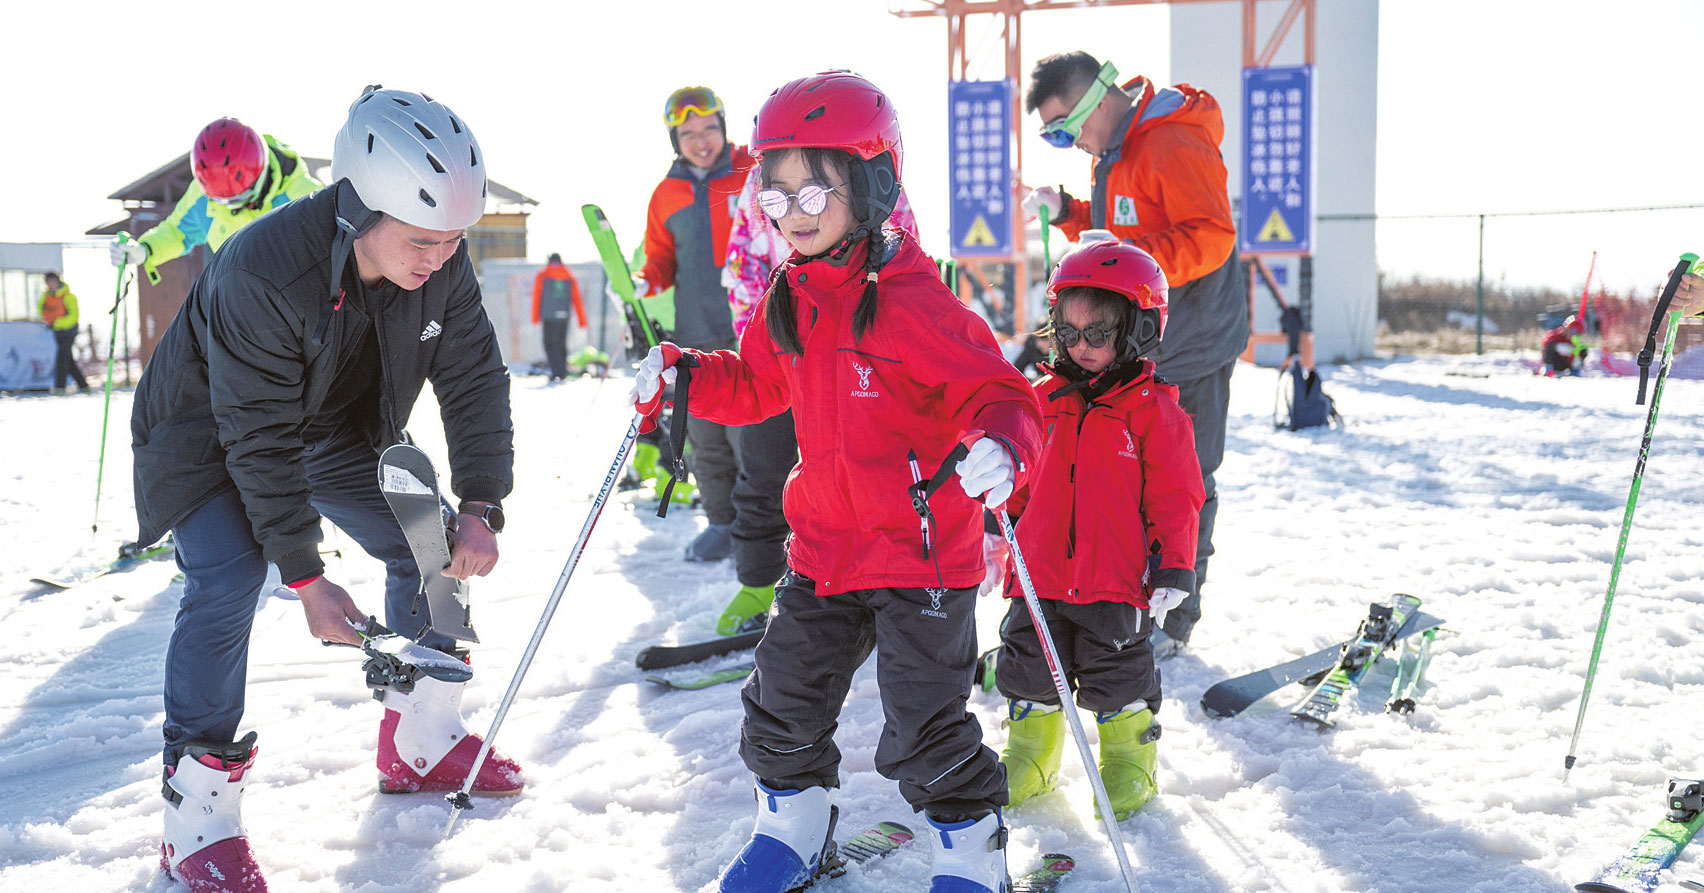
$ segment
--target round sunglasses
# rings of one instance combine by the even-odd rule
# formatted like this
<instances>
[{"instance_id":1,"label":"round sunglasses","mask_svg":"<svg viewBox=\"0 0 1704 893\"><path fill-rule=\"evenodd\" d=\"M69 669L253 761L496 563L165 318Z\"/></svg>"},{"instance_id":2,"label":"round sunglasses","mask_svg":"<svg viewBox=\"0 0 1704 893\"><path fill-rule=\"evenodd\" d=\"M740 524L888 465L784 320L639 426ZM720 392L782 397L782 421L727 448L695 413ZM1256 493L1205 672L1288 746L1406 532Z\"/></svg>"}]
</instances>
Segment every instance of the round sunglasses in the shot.
<instances>
[{"instance_id":1,"label":"round sunglasses","mask_svg":"<svg viewBox=\"0 0 1704 893\"><path fill-rule=\"evenodd\" d=\"M1055 336L1064 347L1068 349L1076 347L1080 340L1086 342L1090 348L1099 349L1105 347L1117 331L1117 325L1095 324L1079 329L1068 324L1061 323L1055 330Z\"/></svg>"},{"instance_id":2,"label":"round sunglasses","mask_svg":"<svg viewBox=\"0 0 1704 893\"><path fill-rule=\"evenodd\" d=\"M812 184L803 186L797 194L790 194L780 189L771 187L760 190L756 197L759 205L766 215L778 221L788 214L790 203L796 203L802 213L808 216L818 216L826 209L830 194L843 187L837 186L826 188Z\"/></svg>"}]
</instances>

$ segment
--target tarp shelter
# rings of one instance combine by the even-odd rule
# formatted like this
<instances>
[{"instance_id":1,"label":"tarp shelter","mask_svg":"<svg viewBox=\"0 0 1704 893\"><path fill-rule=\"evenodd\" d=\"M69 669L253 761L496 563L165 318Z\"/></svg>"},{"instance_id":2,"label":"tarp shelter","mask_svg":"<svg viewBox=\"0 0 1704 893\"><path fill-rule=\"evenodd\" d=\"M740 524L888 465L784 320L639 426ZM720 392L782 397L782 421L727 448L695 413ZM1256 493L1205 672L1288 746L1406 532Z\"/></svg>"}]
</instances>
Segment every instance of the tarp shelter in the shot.
<instances>
[{"instance_id":1,"label":"tarp shelter","mask_svg":"<svg viewBox=\"0 0 1704 893\"><path fill-rule=\"evenodd\" d=\"M541 325L532 322L533 285L536 275L545 265L518 259L489 259L480 265L480 282L485 309L493 324L504 362L514 372L525 374L536 368L542 373L546 368ZM600 262L568 263L578 283L588 325L583 331L571 320L567 341L570 354L589 343L609 353L617 366L625 363L625 354L621 342L623 324L621 314L606 296L606 276Z\"/></svg>"},{"instance_id":2,"label":"tarp shelter","mask_svg":"<svg viewBox=\"0 0 1704 893\"><path fill-rule=\"evenodd\" d=\"M50 330L37 319L36 302L45 287L42 273L63 271L63 251L60 243L0 243L0 390L46 389L51 387L55 354L55 342Z\"/></svg>"}]
</instances>

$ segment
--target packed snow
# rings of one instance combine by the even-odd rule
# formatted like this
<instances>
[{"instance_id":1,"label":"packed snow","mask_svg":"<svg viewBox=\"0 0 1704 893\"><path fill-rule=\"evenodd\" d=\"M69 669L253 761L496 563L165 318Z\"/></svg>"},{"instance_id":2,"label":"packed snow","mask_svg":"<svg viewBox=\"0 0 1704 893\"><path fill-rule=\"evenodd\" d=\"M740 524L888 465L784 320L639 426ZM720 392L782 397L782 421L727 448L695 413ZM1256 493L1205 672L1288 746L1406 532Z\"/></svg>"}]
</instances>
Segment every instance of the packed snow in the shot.
<instances>
[{"instance_id":1,"label":"packed snow","mask_svg":"<svg viewBox=\"0 0 1704 893\"><path fill-rule=\"evenodd\" d=\"M1272 428L1273 370L1243 365L1236 374L1206 615L1188 652L1165 663L1161 796L1121 828L1143 891L1555 891L1590 878L1661 816L1666 778L1704 775L1696 725L1704 711L1704 474L1704 382L1671 380L1666 390L1576 767L1566 784L1561 774L1646 417L1629 378L1543 379L1511 355L1383 360L1321 370L1348 428L1293 433ZM244 728L260 732L243 814L274 891L705 891L746 839L754 816L750 777L738 759L739 686L678 693L645 682L632 658L646 644L704 638L736 584L731 564L687 564L681 551L705 520L691 509L656 518L653 501L625 492L605 510L496 744L525 765L530 785L519 797L481 800L444 839L449 807L439 795L379 795L373 761L381 710L362 683L357 652L315 643L293 602L264 598L256 619ZM29 576L68 574L104 559L134 534L127 427L131 393L113 393L101 505L94 511L102 397L1 397L0 616L7 633L7 686L0 700L0 890L177 891L159 870L161 663L180 588L171 562L154 562L59 593L31 585ZM465 701L471 729L487 729L628 422L622 377L546 387L542 377L517 376L513 390L518 465L500 567L475 585L476 675ZM1323 647L1351 633L1371 602L1409 591L1448 621L1412 717L1384 714L1388 660L1325 734L1288 716L1303 690L1294 686L1230 720L1205 717L1197 700L1212 682ZM1068 748L1062 789L1008 813L1014 874L1055 850L1078 858L1066 891L1124 890L1075 750ZM843 833L883 819L922 825L872 763L882 713L872 665L860 671L841 718ZM929 849L921 842L822 887L824 893L923 890ZM379 607L383 569L346 537L327 536L329 572L371 610ZM430 393L415 414L414 435L447 467ZM970 702L997 750L1003 702L977 691ZM1663 882L1704 876L1704 858L1694 849ZM978 618L988 648L1004 606L990 596Z\"/></svg>"}]
</instances>

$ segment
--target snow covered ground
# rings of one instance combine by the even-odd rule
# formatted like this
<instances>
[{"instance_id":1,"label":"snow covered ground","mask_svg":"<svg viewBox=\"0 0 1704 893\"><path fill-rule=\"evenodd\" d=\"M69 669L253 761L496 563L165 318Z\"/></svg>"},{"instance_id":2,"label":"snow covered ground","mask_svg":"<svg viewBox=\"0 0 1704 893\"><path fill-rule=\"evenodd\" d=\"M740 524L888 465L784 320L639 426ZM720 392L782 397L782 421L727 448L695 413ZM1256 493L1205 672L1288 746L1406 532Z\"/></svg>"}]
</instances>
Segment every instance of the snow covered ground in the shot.
<instances>
[{"instance_id":1,"label":"snow covered ground","mask_svg":"<svg viewBox=\"0 0 1704 893\"><path fill-rule=\"evenodd\" d=\"M1566 785L1560 776L1645 417L1631 378L1535 378L1512 354L1484 358L1400 359L1323 370L1348 430L1278 433L1269 422L1275 373L1246 366L1237 371L1207 616L1189 653L1165 664L1161 797L1122 827L1144 891L1555 891L1590 877L1659 817L1667 777L1704 775L1696 726L1704 710L1704 474L1704 382L1669 383L1576 770ZM296 604L268 598L257 616L245 727L261 733L244 815L259 859L277 891L707 890L750 830L750 781L737 756L738 686L670 693L643 682L631 659L647 643L702 637L736 584L730 567L686 564L681 549L704 521L691 510L656 519L651 505L624 494L606 511L497 743L526 766L531 784L521 797L483 802L442 840L448 807L438 796L379 796L372 761L381 710L363 686L355 654L310 640ZM178 889L159 873L161 666L178 590L168 561L61 592L39 592L26 579L93 564L132 534L126 393L115 393L98 535L90 538L101 399L0 397L0 609L8 682L0 696L0 890L161 891ZM472 728L486 729L625 428L623 379L546 388L537 377L516 379L517 477L499 569L474 587L480 645L467 704ZM1381 713L1390 668L1382 667L1328 735L1290 720L1294 688L1229 721L1205 718L1197 699L1216 680L1316 649L1350 633L1370 602L1396 591L1414 592L1449 623L1412 718ZM1064 790L1009 813L1014 872L1049 850L1079 857L1068 891L1122 890L1074 751L1067 753ZM872 761L881 715L872 666L864 667L841 716L843 828L885 818L919 824ZM916 846L823 888L847 893L923 889L927 847ZM329 571L371 609L379 606L382 569L345 538ZM1002 704L979 692L972 703L997 748ZM434 409L423 405L413 431L443 463ZM1704 857L1695 849L1670 877L1704 877ZM986 644L1003 606L989 600L981 616Z\"/></svg>"}]
</instances>

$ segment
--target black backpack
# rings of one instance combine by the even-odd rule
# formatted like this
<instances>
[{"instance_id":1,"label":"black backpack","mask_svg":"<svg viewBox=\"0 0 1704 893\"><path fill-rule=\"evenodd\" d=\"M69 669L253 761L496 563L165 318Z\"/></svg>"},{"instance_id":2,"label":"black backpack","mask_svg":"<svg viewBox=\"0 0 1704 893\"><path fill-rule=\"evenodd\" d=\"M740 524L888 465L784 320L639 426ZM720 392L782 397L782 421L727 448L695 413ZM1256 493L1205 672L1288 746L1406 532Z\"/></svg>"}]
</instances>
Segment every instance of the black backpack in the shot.
<instances>
[{"instance_id":1,"label":"black backpack","mask_svg":"<svg viewBox=\"0 0 1704 893\"><path fill-rule=\"evenodd\" d=\"M1280 368L1279 393L1275 401L1274 426L1292 431L1313 427L1334 425L1342 428L1343 420L1336 410L1333 399L1324 393L1317 370L1312 369L1304 371L1299 357L1300 343L1303 322L1300 308L1283 305L1280 316L1280 327L1288 337L1290 355ZM1286 390L1286 373L1290 380Z\"/></svg>"}]
</instances>

